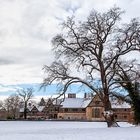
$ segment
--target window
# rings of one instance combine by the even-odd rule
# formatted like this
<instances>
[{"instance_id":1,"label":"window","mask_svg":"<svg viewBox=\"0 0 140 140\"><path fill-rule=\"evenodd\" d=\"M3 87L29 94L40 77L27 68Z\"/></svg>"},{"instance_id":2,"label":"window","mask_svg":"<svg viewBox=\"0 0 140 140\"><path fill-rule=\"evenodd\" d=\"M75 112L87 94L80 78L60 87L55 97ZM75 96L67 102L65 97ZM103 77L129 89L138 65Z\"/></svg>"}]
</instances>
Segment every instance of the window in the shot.
<instances>
[{"instance_id":1,"label":"window","mask_svg":"<svg viewBox=\"0 0 140 140\"><path fill-rule=\"evenodd\" d=\"M83 110L82 108L82 111L86 111L85 107Z\"/></svg>"},{"instance_id":2,"label":"window","mask_svg":"<svg viewBox=\"0 0 140 140\"><path fill-rule=\"evenodd\" d=\"M58 107L55 107L55 111L58 111Z\"/></svg>"},{"instance_id":3,"label":"window","mask_svg":"<svg viewBox=\"0 0 140 140\"><path fill-rule=\"evenodd\" d=\"M127 116L124 116L124 119L127 119Z\"/></svg>"},{"instance_id":4,"label":"window","mask_svg":"<svg viewBox=\"0 0 140 140\"><path fill-rule=\"evenodd\" d=\"M98 108L94 108L92 111L92 117L96 118L100 118L100 109Z\"/></svg>"},{"instance_id":5,"label":"window","mask_svg":"<svg viewBox=\"0 0 140 140\"><path fill-rule=\"evenodd\" d=\"M65 108L65 112L68 112L68 110L69 109Z\"/></svg>"},{"instance_id":6,"label":"window","mask_svg":"<svg viewBox=\"0 0 140 140\"><path fill-rule=\"evenodd\" d=\"M54 114L54 118L56 119L57 118L57 114Z\"/></svg>"},{"instance_id":7,"label":"window","mask_svg":"<svg viewBox=\"0 0 140 140\"><path fill-rule=\"evenodd\" d=\"M70 120L70 117L68 117L68 120Z\"/></svg>"},{"instance_id":8,"label":"window","mask_svg":"<svg viewBox=\"0 0 140 140\"><path fill-rule=\"evenodd\" d=\"M115 116L116 120L118 116L116 114Z\"/></svg>"},{"instance_id":9,"label":"window","mask_svg":"<svg viewBox=\"0 0 140 140\"><path fill-rule=\"evenodd\" d=\"M124 109L124 111L127 111L127 109Z\"/></svg>"},{"instance_id":10,"label":"window","mask_svg":"<svg viewBox=\"0 0 140 140\"><path fill-rule=\"evenodd\" d=\"M100 101L95 101L95 104L98 105L100 104Z\"/></svg>"},{"instance_id":11,"label":"window","mask_svg":"<svg viewBox=\"0 0 140 140\"><path fill-rule=\"evenodd\" d=\"M73 112L77 112L79 110L77 109L72 109Z\"/></svg>"}]
</instances>

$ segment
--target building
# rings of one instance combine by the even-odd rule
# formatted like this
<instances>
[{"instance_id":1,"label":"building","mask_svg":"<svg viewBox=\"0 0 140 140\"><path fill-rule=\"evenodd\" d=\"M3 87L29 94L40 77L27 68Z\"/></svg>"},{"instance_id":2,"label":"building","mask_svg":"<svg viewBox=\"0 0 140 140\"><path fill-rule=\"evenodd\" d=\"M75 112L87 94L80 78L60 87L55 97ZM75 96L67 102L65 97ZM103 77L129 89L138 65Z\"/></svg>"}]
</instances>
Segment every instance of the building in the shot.
<instances>
[{"instance_id":1,"label":"building","mask_svg":"<svg viewBox=\"0 0 140 140\"><path fill-rule=\"evenodd\" d=\"M55 102L57 101L54 101L51 99L44 100L43 97L40 102L38 103L40 104L33 103L29 103L27 107L27 119L39 120L42 119L40 120L51 119L57 119L57 114L58 116L59 109L61 105L58 103ZM23 118L24 109L23 106L20 110L20 118Z\"/></svg>"},{"instance_id":2,"label":"building","mask_svg":"<svg viewBox=\"0 0 140 140\"><path fill-rule=\"evenodd\" d=\"M43 110L42 110L44 113L45 118L48 119L57 119L57 114L58 116L59 109L61 105L58 104L51 99L47 99L49 100L47 101L45 106Z\"/></svg>"},{"instance_id":3,"label":"building","mask_svg":"<svg viewBox=\"0 0 140 140\"><path fill-rule=\"evenodd\" d=\"M104 111L104 107L102 102L99 98L98 96L94 96L89 98L83 97L85 98L76 98L76 95L68 95L68 99L67 97L62 104L62 106L58 114L58 119L71 120L79 120L96 121L104 121L103 113ZM122 102L121 103L117 101L113 101L112 104L112 108L114 112L116 120L119 121L129 121L132 115L132 110L130 105L126 103Z\"/></svg>"},{"instance_id":4,"label":"building","mask_svg":"<svg viewBox=\"0 0 140 140\"><path fill-rule=\"evenodd\" d=\"M126 121L131 122L131 120L133 116L132 112L133 112L131 107L128 103L124 102L119 101L121 102L116 101L118 102L114 102L113 101L112 106L116 120L119 121Z\"/></svg>"},{"instance_id":5,"label":"building","mask_svg":"<svg viewBox=\"0 0 140 140\"><path fill-rule=\"evenodd\" d=\"M77 120L96 121L105 121L103 116L104 108L103 104L99 97L97 95L95 96L84 96L84 98L78 98L77 99L76 94L68 94L68 96L60 105L60 100L58 101L57 102L52 99L48 99L48 100L41 99L41 102L38 104L32 104L28 105L28 109L27 118L30 119L49 119L68 120ZM132 120L132 110L130 105L124 102L122 102L114 100L113 102L112 100L112 108L114 112L115 117L117 121L128 121ZM22 114L23 112L23 108L20 112Z\"/></svg>"},{"instance_id":6,"label":"building","mask_svg":"<svg viewBox=\"0 0 140 140\"><path fill-rule=\"evenodd\" d=\"M91 100L89 99L79 98L75 98L77 97L71 98L69 95L68 98L65 99L64 102L63 101L61 105L63 106L60 109L60 110L58 114L58 119L73 120L86 120L86 108L88 104L89 104Z\"/></svg>"}]
</instances>

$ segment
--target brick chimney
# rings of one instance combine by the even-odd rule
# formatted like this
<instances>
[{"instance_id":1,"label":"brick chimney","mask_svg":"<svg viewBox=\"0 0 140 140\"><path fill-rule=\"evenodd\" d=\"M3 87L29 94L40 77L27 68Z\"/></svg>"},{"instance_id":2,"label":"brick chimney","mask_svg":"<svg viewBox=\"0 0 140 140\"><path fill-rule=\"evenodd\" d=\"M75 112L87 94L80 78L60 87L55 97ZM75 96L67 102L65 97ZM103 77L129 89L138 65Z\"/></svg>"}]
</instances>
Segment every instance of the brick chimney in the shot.
<instances>
[{"instance_id":1,"label":"brick chimney","mask_svg":"<svg viewBox=\"0 0 140 140\"><path fill-rule=\"evenodd\" d=\"M72 93L69 93L68 96L68 98L76 98L76 94Z\"/></svg>"}]
</instances>

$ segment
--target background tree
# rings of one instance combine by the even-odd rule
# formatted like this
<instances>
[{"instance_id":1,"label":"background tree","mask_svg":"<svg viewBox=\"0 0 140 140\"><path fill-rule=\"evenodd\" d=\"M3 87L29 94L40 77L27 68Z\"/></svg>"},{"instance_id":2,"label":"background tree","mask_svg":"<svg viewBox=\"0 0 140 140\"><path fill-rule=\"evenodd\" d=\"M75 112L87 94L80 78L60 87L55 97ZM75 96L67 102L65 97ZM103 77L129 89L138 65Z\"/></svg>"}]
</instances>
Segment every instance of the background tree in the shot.
<instances>
[{"instance_id":1,"label":"background tree","mask_svg":"<svg viewBox=\"0 0 140 140\"><path fill-rule=\"evenodd\" d=\"M2 108L4 103L2 103L4 102L0 100L0 108Z\"/></svg>"},{"instance_id":2,"label":"background tree","mask_svg":"<svg viewBox=\"0 0 140 140\"><path fill-rule=\"evenodd\" d=\"M24 104L24 119L27 119L27 107L28 103L33 96L33 94L34 90L31 88L26 88L28 89L23 89L19 91L18 92L18 93Z\"/></svg>"},{"instance_id":3,"label":"background tree","mask_svg":"<svg viewBox=\"0 0 140 140\"><path fill-rule=\"evenodd\" d=\"M7 118L16 119L19 117L19 112L20 98L19 96L15 94L16 95L13 95L9 96L6 100L5 98L4 105L5 106L7 113Z\"/></svg>"},{"instance_id":4,"label":"background tree","mask_svg":"<svg viewBox=\"0 0 140 140\"><path fill-rule=\"evenodd\" d=\"M128 62L128 61L124 63L118 63L118 72L116 72L116 77L115 81L129 93L126 95L122 95L122 93L115 93L115 96L119 98L121 98L121 100L125 100L125 101L130 103L132 106L132 108L134 112L134 120L136 125L140 124L140 70L138 66L135 61Z\"/></svg>"},{"instance_id":5,"label":"background tree","mask_svg":"<svg viewBox=\"0 0 140 140\"><path fill-rule=\"evenodd\" d=\"M78 22L73 18L68 18L66 22L63 23L64 32L55 36L52 41L53 45L53 49L56 57L55 61L49 66L44 66L45 71L47 75L44 79L43 86L46 86L56 81L61 88L61 91L59 97L64 96L69 86L75 83L79 83L83 84L89 88L93 92L97 94L103 103L105 112L104 111L104 116L106 120L109 127L113 126L117 126L114 117L109 98L113 85L112 80L116 72L117 66L116 64L121 57L127 54L132 51L140 50L140 39L139 41L140 33L140 26L139 22L135 19L131 20L131 22L127 24L119 25L120 17L123 12L120 8L115 7L103 13L100 13L96 11L92 11L89 16L85 22ZM94 84L97 80L98 79L100 87L97 88L96 84Z\"/></svg>"},{"instance_id":6,"label":"background tree","mask_svg":"<svg viewBox=\"0 0 140 140\"><path fill-rule=\"evenodd\" d=\"M0 100L0 120L5 120L7 117L7 113L4 103L4 101Z\"/></svg>"}]
</instances>

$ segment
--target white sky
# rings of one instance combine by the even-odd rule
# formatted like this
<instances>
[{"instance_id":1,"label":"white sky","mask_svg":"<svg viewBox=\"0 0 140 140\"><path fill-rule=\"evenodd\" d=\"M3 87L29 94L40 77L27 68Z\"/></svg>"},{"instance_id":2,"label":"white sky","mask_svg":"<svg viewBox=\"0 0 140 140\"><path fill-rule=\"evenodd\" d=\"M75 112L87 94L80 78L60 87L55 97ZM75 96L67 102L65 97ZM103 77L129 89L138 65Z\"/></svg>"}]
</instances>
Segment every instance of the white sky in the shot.
<instances>
[{"instance_id":1,"label":"white sky","mask_svg":"<svg viewBox=\"0 0 140 140\"><path fill-rule=\"evenodd\" d=\"M84 20L89 13L93 8L100 11L103 11L107 9L116 5L120 7L127 12L124 14L123 18L124 21L128 22L130 18L136 17L140 17L140 0L0 0L0 84L6 84L29 83L33 83L42 82L43 74L42 68L44 64L48 64L52 61L51 46L50 40L54 36L59 32L61 32L59 26L62 21L73 14L80 20Z\"/></svg>"}]
</instances>

